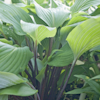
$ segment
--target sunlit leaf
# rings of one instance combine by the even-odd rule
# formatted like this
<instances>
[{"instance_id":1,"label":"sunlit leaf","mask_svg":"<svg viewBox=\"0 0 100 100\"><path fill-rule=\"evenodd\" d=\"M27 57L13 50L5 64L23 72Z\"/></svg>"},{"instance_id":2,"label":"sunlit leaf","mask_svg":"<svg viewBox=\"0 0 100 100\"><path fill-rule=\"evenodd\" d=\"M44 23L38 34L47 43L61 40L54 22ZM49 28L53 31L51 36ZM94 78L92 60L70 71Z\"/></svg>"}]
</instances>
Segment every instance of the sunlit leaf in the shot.
<instances>
[{"instance_id":1,"label":"sunlit leaf","mask_svg":"<svg viewBox=\"0 0 100 100\"><path fill-rule=\"evenodd\" d=\"M12 45L13 45L13 42L12 41L8 41L8 40L4 38L0 38L0 41L4 43L6 43Z\"/></svg>"},{"instance_id":2,"label":"sunlit leaf","mask_svg":"<svg viewBox=\"0 0 100 100\"><path fill-rule=\"evenodd\" d=\"M47 27L43 25L41 25L29 23L22 21L21 22L21 26L24 32L26 32L33 40L35 43L37 40L37 44L41 42L41 41L47 37L54 37L56 33L56 28Z\"/></svg>"},{"instance_id":3,"label":"sunlit leaf","mask_svg":"<svg viewBox=\"0 0 100 100\"><path fill-rule=\"evenodd\" d=\"M96 46L100 45L100 17L96 19L94 19L92 18L87 20L73 29L69 34L67 38L67 40L74 54L74 58L80 57L83 53L92 48Z\"/></svg>"}]
</instances>

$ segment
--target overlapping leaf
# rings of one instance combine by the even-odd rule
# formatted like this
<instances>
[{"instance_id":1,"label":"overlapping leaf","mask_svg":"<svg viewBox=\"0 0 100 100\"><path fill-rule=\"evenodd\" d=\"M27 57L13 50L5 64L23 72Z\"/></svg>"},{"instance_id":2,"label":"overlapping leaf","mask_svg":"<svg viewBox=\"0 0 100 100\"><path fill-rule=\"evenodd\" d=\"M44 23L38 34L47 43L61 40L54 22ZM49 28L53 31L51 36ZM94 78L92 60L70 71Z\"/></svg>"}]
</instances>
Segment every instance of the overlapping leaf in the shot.
<instances>
[{"instance_id":1,"label":"overlapping leaf","mask_svg":"<svg viewBox=\"0 0 100 100\"><path fill-rule=\"evenodd\" d=\"M23 80L16 75L12 73L6 72L1 72L0 70L0 100L5 100L9 97L6 95L10 95L25 96L29 96L34 94L38 92L37 90L32 89L29 85L25 83L25 80Z\"/></svg>"},{"instance_id":2,"label":"overlapping leaf","mask_svg":"<svg viewBox=\"0 0 100 100\"><path fill-rule=\"evenodd\" d=\"M40 25L29 23L22 21L21 20L21 24L23 31L27 33L34 41L35 43L37 40L37 44L41 42L41 41L47 37L54 37L56 33L56 28L47 27L43 25Z\"/></svg>"},{"instance_id":3,"label":"overlapping leaf","mask_svg":"<svg viewBox=\"0 0 100 100\"><path fill-rule=\"evenodd\" d=\"M72 62L74 58L73 53L71 49L68 44L67 42L60 50L61 51L59 51L54 55L52 56L48 63L48 65L52 66L61 67L65 66L71 63L72 63Z\"/></svg>"},{"instance_id":4,"label":"overlapping leaf","mask_svg":"<svg viewBox=\"0 0 100 100\"><path fill-rule=\"evenodd\" d=\"M5 4L4 3L0 1L0 19L5 22L8 23L12 24L14 26L15 32L19 35L25 35L25 34L22 30L20 25L20 21L21 19L28 22L32 22L32 21L30 17L25 11L20 8L17 7L13 5L9 5Z\"/></svg>"},{"instance_id":5,"label":"overlapping leaf","mask_svg":"<svg viewBox=\"0 0 100 100\"><path fill-rule=\"evenodd\" d=\"M25 69L27 64L28 64L28 62L31 58L33 54L31 53L28 47L15 47L5 43L1 42L0 43L0 71L12 72L13 73L17 74Z\"/></svg>"},{"instance_id":6,"label":"overlapping leaf","mask_svg":"<svg viewBox=\"0 0 100 100\"><path fill-rule=\"evenodd\" d=\"M95 6L100 4L100 0L75 0L75 4L71 7L71 11L74 12L72 13L80 11L85 10L91 6Z\"/></svg>"},{"instance_id":7,"label":"overlapping leaf","mask_svg":"<svg viewBox=\"0 0 100 100\"><path fill-rule=\"evenodd\" d=\"M11 27L4 25L2 27L3 33L4 31L5 36L10 37L12 37L17 43L21 45L22 41L24 40L24 36L21 36L15 33L13 28L14 27L10 26Z\"/></svg>"},{"instance_id":8,"label":"overlapping leaf","mask_svg":"<svg viewBox=\"0 0 100 100\"><path fill-rule=\"evenodd\" d=\"M84 75L75 75L75 77L83 79L86 83L90 85L90 86L94 91L100 95L100 85L96 82L90 78Z\"/></svg>"},{"instance_id":9,"label":"overlapping leaf","mask_svg":"<svg viewBox=\"0 0 100 100\"><path fill-rule=\"evenodd\" d=\"M74 54L74 58L77 58L78 57L88 50L96 46L100 45L100 17L96 19L94 19L92 18L87 20L73 29L70 33L67 38L67 40L69 43L70 47L71 47Z\"/></svg>"},{"instance_id":10,"label":"overlapping leaf","mask_svg":"<svg viewBox=\"0 0 100 100\"><path fill-rule=\"evenodd\" d=\"M0 89L1 89L15 85L22 83L24 83L24 80L23 80L16 75L12 73L4 72L0 72Z\"/></svg>"},{"instance_id":11,"label":"overlapping leaf","mask_svg":"<svg viewBox=\"0 0 100 100\"><path fill-rule=\"evenodd\" d=\"M75 27L77 27L75 26L81 23L87 19L88 18L83 17L79 15L75 17L74 17L69 21L67 25L61 28L60 33L60 40L62 44L65 44L66 42L66 38L70 31Z\"/></svg>"},{"instance_id":12,"label":"overlapping leaf","mask_svg":"<svg viewBox=\"0 0 100 100\"><path fill-rule=\"evenodd\" d=\"M38 90L33 90L31 87L24 83L20 83L22 84L17 84L17 85L5 88L0 90L0 95L10 95L23 96L29 96L34 94L38 92Z\"/></svg>"},{"instance_id":13,"label":"overlapping leaf","mask_svg":"<svg viewBox=\"0 0 100 100\"><path fill-rule=\"evenodd\" d=\"M65 7L60 7L60 6L56 8L50 8L46 9L42 7L34 1L34 5L35 5L36 12L39 18L40 17L48 26L53 27L58 27L63 24L65 20L69 17L70 11L64 6Z\"/></svg>"}]
</instances>

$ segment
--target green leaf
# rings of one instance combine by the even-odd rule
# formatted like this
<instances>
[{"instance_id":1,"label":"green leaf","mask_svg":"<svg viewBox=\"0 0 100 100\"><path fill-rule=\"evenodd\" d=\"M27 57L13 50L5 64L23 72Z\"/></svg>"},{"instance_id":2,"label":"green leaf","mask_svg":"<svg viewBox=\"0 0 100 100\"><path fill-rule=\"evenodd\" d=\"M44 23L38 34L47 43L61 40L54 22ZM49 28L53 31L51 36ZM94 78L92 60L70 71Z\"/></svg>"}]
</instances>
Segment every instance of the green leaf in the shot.
<instances>
[{"instance_id":1,"label":"green leaf","mask_svg":"<svg viewBox=\"0 0 100 100\"><path fill-rule=\"evenodd\" d=\"M3 23L2 22L0 18L0 31L2 28Z\"/></svg>"},{"instance_id":2,"label":"green leaf","mask_svg":"<svg viewBox=\"0 0 100 100\"><path fill-rule=\"evenodd\" d=\"M51 8L55 8L58 7L55 1L54 0L50 0L50 4Z\"/></svg>"},{"instance_id":3,"label":"green leaf","mask_svg":"<svg viewBox=\"0 0 100 100\"><path fill-rule=\"evenodd\" d=\"M48 65L52 66L61 67L65 66L71 63L72 63L72 62L74 58L73 53L68 43L66 43L56 54L51 57L50 61L48 61ZM67 53L66 51L67 49Z\"/></svg>"},{"instance_id":4,"label":"green leaf","mask_svg":"<svg viewBox=\"0 0 100 100\"><path fill-rule=\"evenodd\" d=\"M81 75L74 75L75 77L83 79L87 84L89 84L92 89L100 95L100 85L96 82L88 77L89 76Z\"/></svg>"},{"instance_id":5,"label":"green leaf","mask_svg":"<svg viewBox=\"0 0 100 100\"><path fill-rule=\"evenodd\" d=\"M18 84L25 82L25 81L20 78L16 75L12 73L5 72L1 72L0 70L0 89L1 89L12 86Z\"/></svg>"},{"instance_id":6,"label":"green leaf","mask_svg":"<svg viewBox=\"0 0 100 100\"><path fill-rule=\"evenodd\" d=\"M37 44L41 42L41 41L47 37L54 37L56 34L56 28L47 27L43 25L34 24L25 22L21 20L21 26L24 32L26 32L33 40L35 43L37 40Z\"/></svg>"},{"instance_id":7,"label":"green leaf","mask_svg":"<svg viewBox=\"0 0 100 100\"><path fill-rule=\"evenodd\" d=\"M95 16L100 14L100 8L97 8L91 15L91 16Z\"/></svg>"},{"instance_id":8,"label":"green leaf","mask_svg":"<svg viewBox=\"0 0 100 100\"><path fill-rule=\"evenodd\" d=\"M58 27L63 24L65 20L69 17L70 13L68 9L66 9L68 8L64 6L60 6L56 8L47 8L49 9L41 7L40 5L35 2L34 3L37 15L39 16L37 17L40 17L48 26L53 27Z\"/></svg>"},{"instance_id":9,"label":"green leaf","mask_svg":"<svg viewBox=\"0 0 100 100\"><path fill-rule=\"evenodd\" d=\"M14 3L22 3L22 0L11 0L13 4Z\"/></svg>"},{"instance_id":10,"label":"green leaf","mask_svg":"<svg viewBox=\"0 0 100 100\"><path fill-rule=\"evenodd\" d=\"M84 74L86 72L84 71L83 67L85 67L84 65L83 66L82 65L77 65L73 69L70 79L69 79L68 84L72 83L74 81L78 78L74 77L74 75L78 74L77 75ZM66 73L66 71L64 71L61 74L57 83L58 86L61 86L62 82L65 76ZM68 77L68 73L69 73L70 68L68 69L68 73L67 72L66 79ZM68 68L66 67L66 69ZM65 82L66 80L64 82ZM87 67L87 66L86 66Z\"/></svg>"},{"instance_id":11,"label":"green leaf","mask_svg":"<svg viewBox=\"0 0 100 100\"><path fill-rule=\"evenodd\" d=\"M99 45L95 47L90 50L91 51L100 51L100 45Z\"/></svg>"},{"instance_id":12,"label":"green leaf","mask_svg":"<svg viewBox=\"0 0 100 100\"><path fill-rule=\"evenodd\" d=\"M60 40L62 44L65 44L66 42L66 38L71 30L76 27L77 24L81 24L79 23L82 22L86 20L87 18L80 16L76 16L74 17L69 21L67 25L61 28L60 33Z\"/></svg>"},{"instance_id":13,"label":"green leaf","mask_svg":"<svg viewBox=\"0 0 100 100\"><path fill-rule=\"evenodd\" d=\"M39 91L37 90L33 90L31 87L24 83L23 83L13 86L5 88L0 90L0 95L10 95L23 96L29 96L37 93Z\"/></svg>"},{"instance_id":14,"label":"green leaf","mask_svg":"<svg viewBox=\"0 0 100 100\"><path fill-rule=\"evenodd\" d=\"M78 94L85 93L89 93L93 91L91 87L87 87L85 88L81 88L75 89L71 91L64 93L67 94Z\"/></svg>"},{"instance_id":15,"label":"green leaf","mask_svg":"<svg viewBox=\"0 0 100 100\"><path fill-rule=\"evenodd\" d=\"M80 11L85 10L91 6L95 6L100 4L100 1L98 0L75 0L75 2L73 6L72 5L71 10L73 13L76 12Z\"/></svg>"},{"instance_id":16,"label":"green leaf","mask_svg":"<svg viewBox=\"0 0 100 100\"><path fill-rule=\"evenodd\" d=\"M97 75L97 76L90 78L93 79L100 79L100 75Z\"/></svg>"},{"instance_id":17,"label":"green leaf","mask_svg":"<svg viewBox=\"0 0 100 100\"><path fill-rule=\"evenodd\" d=\"M0 95L0 100L8 100L8 95Z\"/></svg>"},{"instance_id":18,"label":"green leaf","mask_svg":"<svg viewBox=\"0 0 100 100\"><path fill-rule=\"evenodd\" d=\"M2 2L0 2L0 19L4 22L12 24L14 27L16 34L21 35L25 35L26 33L22 31L20 24L20 21L21 19L28 22L32 22L31 18L30 17L25 11L20 8L13 5L9 5L5 4Z\"/></svg>"},{"instance_id":19,"label":"green leaf","mask_svg":"<svg viewBox=\"0 0 100 100\"><path fill-rule=\"evenodd\" d=\"M35 0L36 2L40 4L44 2L44 0Z\"/></svg>"},{"instance_id":20,"label":"green leaf","mask_svg":"<svg viewBox=\"0 0 100 100\"><path fill-rule=\"evenodd\" d=\"M42 61L41 60L37 58L36 60L37 62L38 70L41 71L41 69L42 69L44 65ZM35 63L34 65L34 59L32 57L31 61L34 68Z\"/></svg>"},{"instance_id":21,"label":"green leaf","mask_svg":"<svg viewBox=\"0 0 100 100\"><path fill-rule=\"evenodd\" d=\"M41 83L45 75L45 71L46 67L43 67L39 73L36 77L37 80Z\"/></svg>"},{"instance_id":22,"label":"green leaf","mask_svg":"<svg viewBox=\"0 0 100 100\"><path fill-rule=\"evenodd\" d=\"M37 16L38 15L28 9L29 10L29 14L33 16L36 23L37 24L41 24L47 26L47 24L41 19ZM34 9L35 9L35 8L34 7Z\"/></svg>"},{"instance_id":23,"label":"green leaf","mask_svg":"<svg viewBox=\"0 0 100 100\"><path fill-rule=\"evenodd\" d=\"M0 71L12 72L13 73L17 74L22 71L24 71L27 65L29 60L31 59L33 54L32 55L32 51L31 53L28 47L15 47L5 43L1 42L0 43Z\"/></svg>"},{"instance_id":24,"label":"green leaf","mask_svg":"<svg viewBox=\"0 0 100 100\"><path fill-rule=\"evenodd\" d=\"M76 59L76 58L81 56L83 53L92 48L99 45L100 43L100 38L99 40L100 34L100 25L99 20L100 22L100 17L96 19L94 19L92 18L87 20L73 29L69 34L67 38L67 40L74 54L74 58Z\"/></svg>"},{"instance_id":25,"label":"green leaf","mask_svg":"<svg viewBox=\"0 0 100 100\"><path fill-rule=\"evenodd\" d=\"M4 38L0 38L0 41L4 43L8 43L7 44L13 45L13 42L10 40L9 42L8 40Z\"/></svg>"},{"instance_id":26,"label":"green leaf","mask_svg":"<svg viewBox=\"0 0 100 100\"><path fill-rule=\"evenodd\" d=\"M24 36L21 36L15 33L13 27L14 26L7 26L3 25L2 28L2 29L4 33L7 37L12 37L17 43L21 45L22 41L24 40Z\"/></svg>"}]
</instances>

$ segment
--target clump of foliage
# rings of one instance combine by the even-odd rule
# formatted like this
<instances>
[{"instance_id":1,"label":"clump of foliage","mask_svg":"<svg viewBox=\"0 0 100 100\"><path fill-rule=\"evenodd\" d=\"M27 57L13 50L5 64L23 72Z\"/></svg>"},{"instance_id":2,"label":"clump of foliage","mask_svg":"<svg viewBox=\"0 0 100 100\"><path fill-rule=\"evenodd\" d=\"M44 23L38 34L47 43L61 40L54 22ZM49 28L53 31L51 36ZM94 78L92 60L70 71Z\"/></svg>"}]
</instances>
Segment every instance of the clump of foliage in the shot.
<instances>
[{"instance_id":1,"label":"clump of foliage","mask_svg":"<svg viewBox=\"0 0 100 100\"><path fill-rule=\"evenodd\" d=\"M11 4L7 4L1 0L0 1L0 100L30 100L64 100L69 98L76 99L68 95L77 94L79 100L85 100L89 99L98 100L100 93L100 80L99 82L100 76L99 66L100 52L100 14L100 4L99 0L63 0L65 1L50 0L46 1L42 0L11 0Z\"/></svg>"}]
</instances>

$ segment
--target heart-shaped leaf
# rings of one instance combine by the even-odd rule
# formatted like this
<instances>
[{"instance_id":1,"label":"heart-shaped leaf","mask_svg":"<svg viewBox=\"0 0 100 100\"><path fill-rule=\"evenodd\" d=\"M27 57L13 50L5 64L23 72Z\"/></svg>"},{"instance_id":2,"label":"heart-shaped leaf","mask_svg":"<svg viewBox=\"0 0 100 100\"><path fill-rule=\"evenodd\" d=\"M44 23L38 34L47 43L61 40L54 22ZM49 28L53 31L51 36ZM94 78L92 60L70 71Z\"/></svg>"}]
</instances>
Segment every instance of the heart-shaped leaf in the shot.
<instances>
[{"instance_id":1,"label":"heart-shaped leaf","mask_svg":"<svg viewBox=\"0 0 100 100\"><path fill-rule=\"evenodd\" d=\"M100 45L100 17L96 19L94 19L92 18L87 20L73 29L69 34L67 38L67 40L70 46L71 47L74 54L74 58L80 57L83 53L92 48L96 46Z\"/></svg>"},{"instance_id":2,"label":"heart-shaped leaf","mask_svg":"<svg viewBox=\"0 0 100 100\"><path fill-rule=\"evenodd\" d=\"M32 22L31 18L30 17L25 11L20 8L13 5L9 5L5 4L4 3L0 1L0 19L5 22L8 23L12 24L14 26L15 32L19 35L25 35L25 34L22 30L20 25L20 21L21 19L28 22Z\"/></svg>"},{"instance_id":3,"label":"heart-shaped leaf","mask_svg":"<svg viewBox=\"0 0 100 100\"><path fill-rule=\"evenodd\" d=\"M21 26L24 32L26 32L33 40L35 43L37 40L37 44L41 42L41 41L47 37L54 37L56 33L56 28L47 27L43 25L34 24L25 22L21 20Z\"/></svg>"},{"instance_id":4,"label":"heart-shaped leaf","mask_svg":"<svg viewBox=\"0 0 100 100\"><path fill-rule=\"evenodd\" d=\"M53 27L58 27L63 24L65 20L69 17L70 13L70 12L67 8L66 6L60 6L56 8L49 8L47 9L42 7L34 1L34 5L35 5L36 12L39 18L40 17L48 26Z\"/></svg>"},{"instance_id":5,"label":"heart-shaped leaf","mask_svg":"<svg viewBox=\"0 0 100 100\"><path fill-rule=\"evenodd\" d=\"M33 54L32 55L32 51L31 53L28 47L15 47L5 43L1 42L0 43L0 71L12 72L13 73L17 74L22 71L24 71L27 65L29 60L31 59Z\"/></svg>"}]
</instances>

